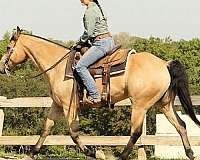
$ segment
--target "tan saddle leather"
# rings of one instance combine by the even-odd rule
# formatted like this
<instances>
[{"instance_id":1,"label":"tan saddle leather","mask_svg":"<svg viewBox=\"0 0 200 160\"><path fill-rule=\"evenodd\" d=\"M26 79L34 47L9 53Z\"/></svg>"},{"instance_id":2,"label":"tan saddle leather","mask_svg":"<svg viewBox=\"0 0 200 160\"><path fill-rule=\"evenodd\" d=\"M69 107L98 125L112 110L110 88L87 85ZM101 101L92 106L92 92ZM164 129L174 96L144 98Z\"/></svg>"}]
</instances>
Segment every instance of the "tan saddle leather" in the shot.
<instances>
[{"instance_id":1,"label":"tan saddle leather","mask_svg":"<svg viewBox=\"0 0 200 160\"><path fill-rule=\"evenodd\" d=\"M129 49L125 49L119 48L122 46L117 46L105 57L104 57L90 66L89 69L90 73L95 77L98 77L103 76L103 70L107 69L104 67L110 67L108 71L111 72L108 74L114 75L114 74L123 72L125 70L126 62L128 55L130 51Z\"/></svg>"},{"instance_id":2,"label":"tan saddle leather","mask_svg":"<svg viewBox=\"0 0 200 160\"><path fill-rule=\"evenodd\" d=\"M114 50L114 52L112 51L114 53L110 54L109 54L105 57L104 57L95 63L90 66L89 68L91 69L100 68L107 64L108 63L110 63L111 66L113 66L121 64L126 61L128 54L130 50L128 49L121 49L119 45L117 48L117 50L115 50L116 48Z\"/></svg>"}]
</instances>

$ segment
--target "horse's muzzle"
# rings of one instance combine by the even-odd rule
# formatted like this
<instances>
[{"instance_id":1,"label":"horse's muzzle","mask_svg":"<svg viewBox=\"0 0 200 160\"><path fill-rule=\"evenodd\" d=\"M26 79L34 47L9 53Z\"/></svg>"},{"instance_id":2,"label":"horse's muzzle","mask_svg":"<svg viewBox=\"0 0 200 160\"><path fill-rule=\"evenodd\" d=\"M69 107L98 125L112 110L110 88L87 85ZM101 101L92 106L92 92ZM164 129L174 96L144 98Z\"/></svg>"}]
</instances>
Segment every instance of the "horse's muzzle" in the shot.
<instances>
[{"instance_id":1,"label":"horse's muzzle","mask_svg":"<svg viewBox=\"0 0 200 160\"><path fill-rule=\"evenodd\" d=\"M2 62L0 62L0 74L5 74L6 72L5 73L5 68L6 68L4 63Z\"/></svg>"}]
</instances>

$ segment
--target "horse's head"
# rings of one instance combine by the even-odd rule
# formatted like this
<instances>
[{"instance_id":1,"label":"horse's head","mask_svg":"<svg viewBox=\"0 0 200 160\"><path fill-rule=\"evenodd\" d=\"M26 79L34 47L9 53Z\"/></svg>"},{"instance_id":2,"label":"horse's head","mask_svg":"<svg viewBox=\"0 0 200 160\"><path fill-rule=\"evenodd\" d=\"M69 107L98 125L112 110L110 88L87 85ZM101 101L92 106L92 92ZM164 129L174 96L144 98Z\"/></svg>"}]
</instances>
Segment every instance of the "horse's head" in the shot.
<instances>
[{"instance_id":1,"label":"horse's head","mask_svg":"<svg viewBox=\"0 0 200 160\"><path fill-rule=\"evenodd\" d=\"M20 41L20 37L21 31L19 27L17 27L17 32L13 33L12 38L11 36L10 42L7 47L7 51L3 56L1 59L0 64L0 73L5 74L3 73L7 73L13 69L16 65L21 63L27 59L26 53L23 47L21 46Z\"/></svg>"}]
</instances>

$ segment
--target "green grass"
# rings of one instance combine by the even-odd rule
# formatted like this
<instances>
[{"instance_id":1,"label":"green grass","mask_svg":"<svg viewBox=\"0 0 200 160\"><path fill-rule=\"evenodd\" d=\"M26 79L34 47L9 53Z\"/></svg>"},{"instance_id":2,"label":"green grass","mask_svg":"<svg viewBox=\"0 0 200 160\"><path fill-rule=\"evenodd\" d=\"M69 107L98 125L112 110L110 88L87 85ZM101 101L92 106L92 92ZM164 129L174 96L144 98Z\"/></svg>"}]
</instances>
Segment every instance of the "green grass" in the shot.
<instances>
[{"instance_id":1,"label":"green grass","mask_svg":"<svg viewBox=\"0 0 200 160\"><path fill-rule=\"evenodd\" d=\"M46 154L39 154L37 155L35 160L44 160L52 158L53 159L69 158L73 158L79 160L86 160L86 156L79 151L75 146L75 148L71 147L61 146L47 146L49 147L45 149L44 147L41 152ZM17 154L16 151L7 152L7 154L3 148L0 148L0 158L12 158L13 160L22 158L26 156L26 154ZM113 155L113 150L110 148L103 149L103 150L106 156ZM146 160L185 160L183 159L163 159L157 158L152 156ZM129 160L135 159L136 155L134 154L130 156ZM76 152L75 150L76 148Z\"/></svg>"}]
</instances>

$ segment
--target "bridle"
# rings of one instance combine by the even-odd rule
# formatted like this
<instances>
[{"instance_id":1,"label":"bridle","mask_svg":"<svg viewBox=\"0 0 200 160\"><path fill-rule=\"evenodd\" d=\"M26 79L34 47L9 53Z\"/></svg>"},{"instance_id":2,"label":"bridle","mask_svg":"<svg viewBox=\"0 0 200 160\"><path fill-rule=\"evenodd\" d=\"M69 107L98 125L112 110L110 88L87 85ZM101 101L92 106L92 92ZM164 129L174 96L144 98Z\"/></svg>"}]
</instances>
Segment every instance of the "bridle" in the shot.
<instances>
[{"instance_id":1,"label":"bridle","mask_svg":"<svg viewBox=\"0 0 200 160\"><path fill-rule=\"evenodd\" d=\"M12 47L8 46L7 49L6 58L4 59L5 73L9 76L11 76L11 73L8 62L9 62L11 56L14 51L14 49L18 40L18 39L20 35L20 33L18 36L14 37L15 36L14 34L10 41L12 41L12 40L13 36L15 39L13 41L14 41L14 45Z\"/></svg>"}]
</instances>

